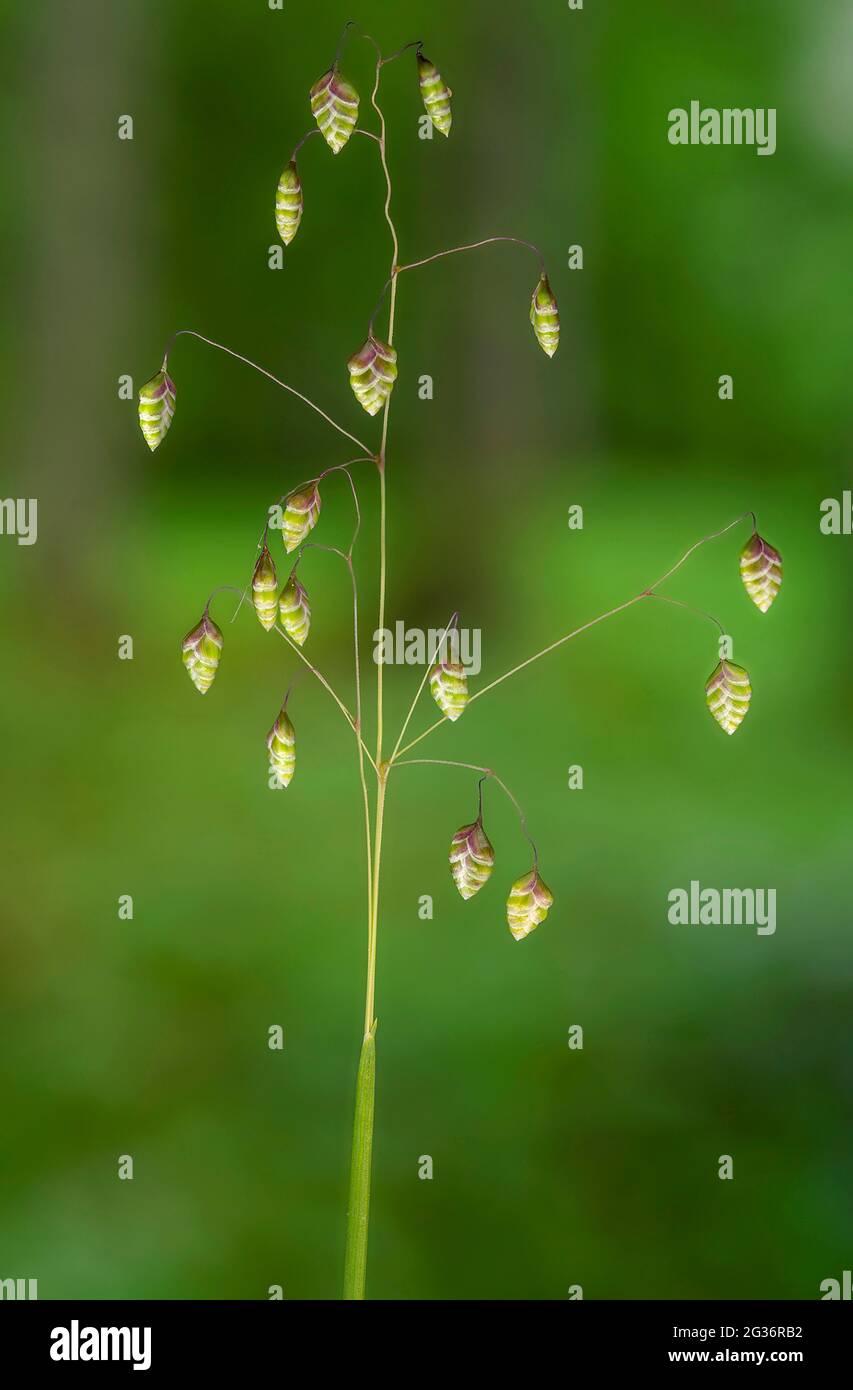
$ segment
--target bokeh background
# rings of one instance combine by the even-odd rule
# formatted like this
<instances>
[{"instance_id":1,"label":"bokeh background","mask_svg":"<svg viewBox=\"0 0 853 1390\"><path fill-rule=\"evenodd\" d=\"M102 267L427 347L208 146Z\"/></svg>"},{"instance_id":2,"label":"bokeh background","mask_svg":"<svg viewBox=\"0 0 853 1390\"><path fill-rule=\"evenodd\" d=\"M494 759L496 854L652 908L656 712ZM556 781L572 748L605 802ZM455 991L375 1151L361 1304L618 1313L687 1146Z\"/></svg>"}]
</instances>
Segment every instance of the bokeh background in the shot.
<instances>
[{"instance_id":1,"label":"bokeh background","mask_svg":"<svg viewBox=\"0 0 853 1390\"><path fill-rule=\"evenodd\" d=\"M724 738L704 709L703 684L717 658L713 628L683 611L652 603L615 618L504 685L418 752L494 765L524 804L556 902L546 925L520 946L506 932L502 898L529 858L511 810L495 790L486 811L499 862L489 888L463 905L446 871L450 834L476 812L475 776L446 768L401 768L390 787L378 980L378 1085L369 1292L375 1298L560 1299L577 1283L587 1298L811 1297L850 1263L850 537L820 534L820 500L850 487L853 22L846 0L743 0L501 4L364 0L358 16L388 51L420 37L455 91L452 138L418 139L420 104L411 54L386 70L383 91L403 259L498 232L540 243L561 305L563 340L551 363L536 348L527 318L536 262L512 246L450 259L401 279L389 455L389 620L439 627L454 608L483 633L483 682L558 635L645 587L696 539L751 508L787 566L781 599L765 619L745 599L736 567L747 524L696 554L667 591L720 615L754 681L754 707L736 739ZM4 3L4 49L4 494L39 498L38 544L0 540L3 875L0 947L0 1277L38 1277L40 1297L263 1298L274 1283L291 1299L338 1297L364 966L362 835L353 742L327 695L306 674L290 701L299 739L298 774L287 792L268 789L263 741L296 661L226 594L213 609L227 636L217 684L202 702L182 671L177 646L217 583L245 584L267 505L290 485L354 453L314 415L242 365L184 337L171 355L179 408L165 446L150 455L117 379L147 380L176 327L210 334L305 389L362 438L377 432L351 397L344 362L360 343L390 260L376 148L357 139L335 160L318 139L302 151L305 220L279 271L268 268L276 178L310 120L306 90L330 64L347 10L259 0ZM667 111L696 99L708 105L778 108L778 152L668 146ZM707 886L776 888L778 931L668 925L667 893L695 878ZM300 569L314 603L313 658L352 697L346 574L333 557L311 552ZM377 483L363 468L360 568L367 668L376 601ZM346 541L352 506L341 480L327 484L320 541ZM388 675L389 723L399 723L420 674L404 666ZM343 64L369 112L370 48L354 40ZM734 1156L734 1182L717 1180L718 1155ZM117 1180L119 1155L134 1156L134 1181ZM717 399L719 374L733 374L734 400ZM569 765L584 766L584 790L568 790ZM120 635L133 635L134 660L117 660ZM569 531L567 508L580 503L586 527ZM434 400L418 399L420 374L434 376ZM584 270L567 269L570 245L583 245ZM117 897L130 893L135 917L118 920ZM286 1031L282 1053L266 1046L274 1023ZM417 1179L422 1154L433 1156L434 1181ZM584 1051L566 1047L573 1024L584 1027ZM133 141L116 138L123 114L134 117Z\"/></svg>"}]
</instances>

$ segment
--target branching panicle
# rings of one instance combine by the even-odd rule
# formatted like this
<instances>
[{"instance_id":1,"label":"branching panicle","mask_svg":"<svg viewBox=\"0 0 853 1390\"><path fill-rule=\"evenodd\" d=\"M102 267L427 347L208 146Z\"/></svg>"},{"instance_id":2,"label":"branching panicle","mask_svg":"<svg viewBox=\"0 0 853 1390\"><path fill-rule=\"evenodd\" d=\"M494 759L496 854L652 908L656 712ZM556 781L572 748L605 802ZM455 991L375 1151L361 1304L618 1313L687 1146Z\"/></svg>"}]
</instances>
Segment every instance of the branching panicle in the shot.
<instances>
[{"instance_id":1,"label":"branching panicle","mask_svg":"<svg viewBox=\"0 0 853 1390\"><path fill-rule=\"evenodd\" d=\"M392 208L393 185L388 159L386 123L379 96L383 67L411 52L417 86L431 124L446 138L452 129L451 90L417 39L384 56L375 40L348 21L331 65L309 90L309 105L315 124L297 143L277 180L274 223L289 255L300 254L290 249L302 222L305 203L296 157L305 142L318 132L334 155L342 152L355 132L375 143L385 186L383 214L391 239L389 272L367 326L363 345L347 362L352 390L364 411L382 419L375 448L365 444L306 395L245 356L193 330L178 330L169 341L160 371L140 389L139 418L143 436L152 452L163 442L174 418L177 391L166 367L176 338L190 336L244 363L299 400L360 449L359 457L330 466L285 492L268 512L252 573L250 597L261 626L276 633L331 696L355 738L365 837L367 920L367 962L362 1053L358 1076L344 1295L348 1298L364 1297L375 1069L375 988L384 815L389 778L395 768L418 764L462 768L479 774L477 818L453 834L449 857L453 882L464 900L486 887L495 867L495 852L483 824L483 787L493 780L512 802L533 855L532 867L510 885L505 916L513 938L521 941L545 920L554 900L539 871L539 856L517 798L491 768L443 759L406 758L406 754L443 724L457 721L465 709L518 673L588 630L651 597L692 612L718 626L721 640L717 664L705 687L708 708L728 735L740 726L749 705L752 689L746 671L733 663L722 623L711 614L658 591L697 549L751 517L753 529L738 557L745 592L760 612L766 613L778 594L783 572L780 554L760 536L751 511L692 545L654 584L557 638L470 694L466 669L445 643L459 619L454 613L431 655L389 757L384 756L384 662L377 660L375 711L375 756L367 747L360 648L358 584L354 559L363 510L352 468L361 461L377 464L379 500L378 631L385 629L387 574L387 453L390 401L399 366L394 341L398 286L402 274L457 254L506 242L535 253L540 274L531 294L529 316L537 344L552 359L559 344L559 311L541 250L527 239L504 235L490 236L402 264ZM355 713L303 650L312 626L307 589L296 573L310 549L333 553L344 561L350 576ZM354 531L347 551L308 539L321 518L320 482L337 471L346 475L355 511ZM200 620L182 641L182 659L197 690L206 694L218 672L224 637L209 615L210 598ZM379 122L379 134L359 126L360 95L338 70L345 46L355 36L371 45L376 59L370 106ZM287 711L287 695L266 740L270 768L281 785L288 786L295 770L295 730ZM442 716L407 743L403 743L427 681ZM268 541L269 527L281 529L285 552L296 557L281 591ZM387 324L380 335L373 326L387 299ZM367 766L376 779L372 800L368 784Z\"/></svg>"}]
</instances>

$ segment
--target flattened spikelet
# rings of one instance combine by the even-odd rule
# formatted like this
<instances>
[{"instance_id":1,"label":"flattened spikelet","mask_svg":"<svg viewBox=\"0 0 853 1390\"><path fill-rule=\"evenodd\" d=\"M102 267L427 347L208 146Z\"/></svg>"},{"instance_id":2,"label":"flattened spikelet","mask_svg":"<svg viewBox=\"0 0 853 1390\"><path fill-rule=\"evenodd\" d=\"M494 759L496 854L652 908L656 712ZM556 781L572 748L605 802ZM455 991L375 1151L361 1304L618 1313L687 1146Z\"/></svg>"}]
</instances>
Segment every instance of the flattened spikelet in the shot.
<instances>
[{"instance_id":1,"label":"flattened spikelet","mask_svg":"<svg viewBox=\"0 0 853 1390\"><path fill-rule=\"evenodd\" d=\"M747 593L752 601L762 613L766 613L778 594L783 576L781 555L755 531L741 550L739 560L741 577Z\"/></svg>"},{"instance_id":2,"label":"flattened spikelet","mask_svg":"<svg viewBox=\"0 0 853 1390\"><path fill-rule=\"evenodd\" d=\"M513 884L508 897L506 907L508 927L515 940L520 940L525 937L544 921L553 902L553 895L540 877L537 867L533 867L529 872L521 877Z\"/></svg>"},{"instance_id":3,"label":"flattened spikelet","mask_svg":"<svg viewBox=\"0 0 853 1390\"><path fill-rule=\"evenodd\" d=\"M141 430L150 449L154 451L163 440L171 424L174 413L176 400L176 392L174 384L164 368L141 387L139 394L138 414Z\"/></svg>"},{"instance_id":4,"label":"flattened spikelet","mask_svg":"<svg viewBox=\"0 0 853 1390\"><path fill-rule=\"evenodd\" d=\"M450 847L449 860L452 877L459 893L467 901L488 881L493 869L495 857L493 849L480 820L462 827L454 834Z\"/></svg>"},{"instance_id":5,"label":"flattened spikelet","mask_svg":"<svg viewBox=\"0 0 853 1390\"><path fill-rule=\"evenodd\" d=\"M271 769L275 772L283 786L287 787L292 779L295 769L295 733L293 725L283 707L266 739Z\"/></svg>"},{"instance_id":6,"label":"flattened spikelet","mask_svg":"<svg viewBox=\"0 0 853 1390\"><path fill-rule=\"evenodd\" d=\"M729 735L733 734L741 724L748 711L751 695L750 679L745 669L726 659L719 663L706 683L706 700L709 710L722 729Z\"/></svg>"},{"instance_id":7,"label":"flattened spikelet","mask_svg":"<svg viewBox=\"0 0 853 1390\"><path fill-rule=\"evenodd\" d=\"M272 629L276 620L276 606L277 578L274 562L265 542L255 567L252 579L252 597L255 610L261 624L267 632Z\"/></svg>"},{"instance_id":8,"label":"flattened spikelet","mask_svg":"<svg viewBox=\"0 0 853 1390\"><path fill-rule=\"evenodd\" d=\"M200 693L205 694L210 687L216 674L223 645L222 633L206 612L200 621L186 636L182 642L182 659L193 683Z\"/></svg>"},{"instance_id":9,"label":"flattened spikelet","mask_svg":"<svg viewBox=\"0 0 853 1390\"><path fill-rule=\"evenodd\" d=\"M395 349L371 334L361 349L350 357L347 364L350 375L350 383L356 398L369 415L374 416L382 409L392 390L397 376L397 354Z\"/></svg>"},{"instance_id":10,"label":"flattened spikelet","mask_svg":"<svg viewBox=\"0 0 853 1390\"><path fill-rule=\"evenodd\" d=\"M420 89L425 108L435 128L447 138L449 134L452 122L452 114L450 102L452 91L446 84L433 63L418 51L417 63Z\"/></svg>"},{"instance_id":11,"label":"flattened spikelet","mask_svg":"<svg viewBox=\"0 0 853 1390\"><path fill-rule=\"evenodd\" d=\"M310 92L311 109L320 130L333 153L337 153L345 146L356 125L360 98L354 87L341 77L334 67L326 73L315 83Z\"/></svg>"}]
</instances>

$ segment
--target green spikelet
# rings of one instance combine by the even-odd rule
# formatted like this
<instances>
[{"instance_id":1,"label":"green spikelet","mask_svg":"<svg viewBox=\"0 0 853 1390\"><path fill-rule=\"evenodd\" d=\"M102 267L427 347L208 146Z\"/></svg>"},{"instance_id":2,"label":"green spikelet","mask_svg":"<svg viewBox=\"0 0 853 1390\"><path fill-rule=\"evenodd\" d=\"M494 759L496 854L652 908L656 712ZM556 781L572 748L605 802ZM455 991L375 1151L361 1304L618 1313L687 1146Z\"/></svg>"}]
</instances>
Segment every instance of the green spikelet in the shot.
<instances>
[{"instance_id":1,"label":"green spikelet","mask_svg":"<svg viewBox=\"0 0 853 1390\"><path fill-rule=\"evenodd\" d=\"M781 555L755 531L741 550L739 560L741 577L749 597L762 613L766 613L773 602L780 588L783 574Z\"/></svg>"},{"instance_id":2,"label":"green spikelet","mask_svg":"<svg viewBox=\"0 0 853 1390\"><path fill-rule=\"evenodd\" d=\"M433 63L418 51L417 62L420 89L425 108L433 124L446 138L449 134L452 122L452 115L450 103L452 91L445 83Z\"/></svg>"},{"instance_id":3,"label":"green spikelet","mask_svg":"<svg viewBox=\"0 0 853 1390\"><path fill-rule=\"evenodd\" d=\"M182 642L182 659L196 688L203 694L210 688L217 670L223 645L222 633L206 612L201 620L186 636Z\"/></svg>"},{"instance_id":4,"label":"green spikelet","mask_svg":"<svg viewBox=\"0 0 853 1390\"><path fill-rule=\"evenodd\" d=\"M288 246L294 239L302 218L304 206L302 188L294 158L288 163L279 179L276 196L275 215L277 230L284 245Z\"/></svg>"},{"instance_id":5,"label":"green spikelet","mask_svg":"<svg viewBox=\"0 0 853 1390\"><path fill-rule=\"evenodd\" d=\"M530 313L530 319L538 344L550 359L556 351L559 343L559 316L556 298L551 289L547 276L543 274L538 283L532 297Z\"/></svg>"},{"instance_id":6,"label":"green spikelet","mask_svg":"<svg viewBox=\"0 0 853 1390\"><path fill-rule=\"evenodd\" d=\"M539 875L538 869L534 866L529 873L525 874L512 885L506 904L507 921L511 933L515 940L520 940L525 937L544 921L553 902L553 895Z\"/></svg>"},{"instance_id":7,"label":"green spikelet","mask_svg":"<svg viewBox=\"0 0 853 1390\"><path fill-rule=\"evenodd\" d=\"M283 706L266 740L271 770L275 772L283 786L287 787L292 779L295 768L295 730Z\"/></svg>"},{"instance_id":8,"label":"green spikelet","mask_svg":"<svg viewBox=\"0 0 853 1390\"><path fill-rule=\"evenodd\" d=\"M155 450L163 440L170 426L175 411L176 392L174 384L164 368L149 381L142 386L139 393L138 413L141 430L150 449Z\"/></svg>"},{"instance_id":9,"label":"green spikelet","mask_svg":"<svg viewBox=\"0 0 853 1390\"><path fill-rule=\"evenodd\" d=\"M374 416L382 409L390 394L397 376L397 351L371 334L364 346L348 360L351 387L359 402L369 415Z\"/></svg>"},{"instance_id":10,"label":"green spikelet","mask_svg":"<svg viewBox=\"0 0 853 1390\"><path fill-rule=\"evenodd\" d=\"M293 493L287 498L282 521L282 533L286 552L290 553L304 540L313 529L319 518L321 507L321 500L318 486L312 483L308 487Z\"/></svg>"},{"instance_id":11,"label":"green spikelet","mask_svg":"<svg viewBox=\"0 0 853 1390\"><path fill-rule=\"evenodd\" d=\"M472 824L461 827L454 835L450 847L449 860L452 877L456 887L463 899L468 900L488 881L493 869L495 857L493 848L483 828L482 823L479 819Z\"/></svg>"},{"instance_id":12,"label":"green spikelet","mask_svg":"<svg viewBox=\"0 0 853 1390\"><path fill-rule=\"evenodd\" d=\"M446 659L436 663L431 670L429 677L430 690L436 703L443 714L451 721L456 721L461 715L468 701L467 679L464 667L456 661Z\"/></svg>"},{"instance_id":13,"label":"green spikelet","mask_svg":"<svg viewBox=\"0 0 853 1390\"><path fill-rule=\"evenodd\" d=\"M265 542L255 567L252 579L252 597L255 610L261 624L267 632L272 629L276 620L276 606L277 578L273 559Z\"/></svg>"},{"instance_id":14,"label":"green spikelet","mask_svg":"<svg viewBox=\"0 0 853 1390\"><path fill-rule=\"evenodd\" d=\"M356 125L359 103L359 97L354 87L343 79L333 67L315 83L310 92L311 109L320 130L333 153L337 153L344 147Z\"/></svg>"},{"instance_id":15,"label":"green spikelet","mask_svg":"<svg viewBox=\"0 0 853 1390\"><path fill-rule=\"evenodd\" d=\"M706 683L706 699L709 710L722 729L729 735L733 734L741 724L747 713L751 697L751 686L749 677L745 669L725 659L719 663Z\"/></svg>"},{"instance_id":16,"label":"green spikelet","mask_svg":"<svg viewBox=\"0 0 853 1390\"><path fill-rule=\"evenodd\" d=\"M308 637L311 621L311 610L306 590L295 576L291 575L282 589L279 601L281 625L289 637L301 647Z\"/></svg>"}]
</instances>

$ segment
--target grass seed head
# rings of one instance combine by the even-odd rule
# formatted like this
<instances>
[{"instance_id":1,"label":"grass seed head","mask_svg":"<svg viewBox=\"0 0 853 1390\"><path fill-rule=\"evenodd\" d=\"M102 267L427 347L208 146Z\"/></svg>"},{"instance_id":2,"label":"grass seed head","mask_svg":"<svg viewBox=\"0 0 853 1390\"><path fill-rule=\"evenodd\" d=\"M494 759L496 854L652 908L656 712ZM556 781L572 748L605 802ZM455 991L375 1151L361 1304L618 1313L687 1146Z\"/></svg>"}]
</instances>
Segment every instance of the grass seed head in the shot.
<instances>
[{"instance_id":1,"label":"grass seed head","mask_svg":"<svg viewBox=\"0 0 853 1390\"><path fill-rule=\"evenodd\" d=\"M308 637L311 621L311 609L306 590L295 576L291 575L283 587L279 599L280 622L289 637L301 647Z\"/></svg>"},{"instance_id":2,"label":"grass seed head","mask_svg":"<svg viewBox=\"0 0 853 1390\"><path fill-rule=\"evenodd\" d=\"M739 560L741 577L747 593L752 601L762 613L766 613L775 599L781 585L783 574L781 555L755 531L741 550Z\"/></svg>"},{"instance_id":3,"label":"grass seed head","mask_svg":"<svg viewBox=\"0 0 853 1390\"><path fill-rule=\"evenodd\" d=\"M727 734L732 735L740 725L748 712L751 695L750 679L745 669L728 660L723 660L717 665L705 685L707 707L719 725Z\"/></svg>"},{"instance_id":4,"label":"grass seed head","mask_svg":"<svg viewBox=\"0 0 853 1390\"><path fill-rule=\"evenodd\" d=\"M507 920L510 931L515 940L520 940L525 937L544 921L553 902L553 896L539 874L538 869L535 865L531 870L516 881L511 887L506 906Z\"/></svg>"},{"instance_id":5,"label":"grass seed head","mask_svg":"<svg viewBox=\"0 0 853 1390\"><path fill-rule=\"evenodd\" d=\"M492 873L495 859L494 850L479 819L473 823L462 827L454 834L450 847L449 860L452 877L456 887L463 899L468 900L485 885Z\"/></svg>"},{"instance_id":6,"label":"grass seed head","mask_svg":"<svg viewBox=\"0 0 853 1390\"><path fill-rule=\"evenodd\" d=\"M304 208L302 188L295 159L291 159L280 176L276 194L275 217L277 229L282 241L286 247L292 242L300 225Z\"/></svg>"},{"instance_id":7,"label":"grass seed head","mask_svg":"<svg viewBox=\"0 0 853 1390\"><path fill-rule=\"evenodd\" d=\"M321 508L321 500L318 486L313 482L307 487L293 493L286 499L285 509L282 521L282 532L286 553L292 552L301 542L305 540L318 521Z\"/></svg>"},{"instance_id":8,"label":"grass seed head","mask_svg":"<svg viewBox=\"0 0 853 1390\"><path fill-rule=\"evenodd\" d=\"M271 770L275 772L283 786L287 787L291 781L295 770L295 733L293 725L283 706L266 740Z\"/></svg>"},{"instance_id":9,"label":"grass seed head","mask_svg":"<svg viewBox=\"0 0 853 1390\"><path fill-rule=\"evenodd\" d=\"M559 343L559 316L556 298L551 288L547 276L543 274L534 290L531 302L530 319L538 344L550 359L556 351Z\"/></svg>"},{"instance_id":10,"label":"grass seed head","mask_svg":"<svg viewBox=\"0 0 853 1390\"><path fill-rule=\"evenodd\" d=\"M425 108L435 128L446 137L450 134L452 115L450 101L453 93L446 84L434 64L420 52L417 53L417 63L420 89Z\"/></svg>"},{"instance_id":11,"label":"grass seed head","mask_svg":"<svg viewBox=\"0 0 853 1390\"><path fill-rule=\"evenodd\" d=\"M265 541L255 567L252 579L252 597L255 610L259 620L264 629L268 631L272 629L276 620L276 609L277 577L273 560Z\"/></svg>"},{"instance_id":12,"label":"grass seed head","mask_svg":"<svg viewBox=\"0 0 853 1390\"><path fill-rule=\"evenodd\" d=\"M464 667L458 662L448 659L436 662L429 675L430 690L437 705L446 718L454 722L461 716L468 701L467 677Z\"/></svg>"},{"instance_id":13,"label":"grass seed head","mask_svg":"<svg viewBox=\"0 0 853 1390\"><path fill-rule=\"evenodd\" d=\"M350 383L356 398L369 415L374 416L383 408L390 395L397 376L397 354L395 349L377 338L372 333L359 351L352 355L347 364L350 375Z\"/></svg>"},{"instance_id":14,"label":"grass seed head","mask_svg":"<svg viewBox=\"0 0 853 1390\"><path fill-rule=\"evenodd\" d=\"M176 393L175 386L165 369L161 369L155 376L141 387L139 394L138 416L143 435L150 449L154 451L164 439L172 421L175 409Z\"/></svg>"},{"instance_id":15,"label":"grass seed head","mask_svg":"<svg viewBox=\"0 0 853 1390\"><path fill-rule=\"evenodd\" d=\"M319 79L310 90L311 109L319 128L332 152L336 154L344 147L356 126L360 98L354 87L341 77L336 68L332 68Z\"/></svg>"},{"instance_id":16,"label":"grass seed head","mask_svg":"<svg viewBox=\"0 0 853 1390\"><path fill-rule=\"evenodd\" d=\"M201 620L186 636L182 642L182 658L193 683L200 693L205 694L210 687L217 672L223 645L222 633L206 611Z\"/></svg>"}]
</instances>

